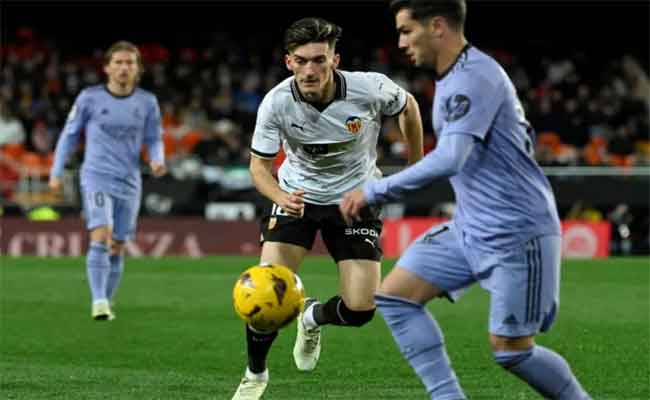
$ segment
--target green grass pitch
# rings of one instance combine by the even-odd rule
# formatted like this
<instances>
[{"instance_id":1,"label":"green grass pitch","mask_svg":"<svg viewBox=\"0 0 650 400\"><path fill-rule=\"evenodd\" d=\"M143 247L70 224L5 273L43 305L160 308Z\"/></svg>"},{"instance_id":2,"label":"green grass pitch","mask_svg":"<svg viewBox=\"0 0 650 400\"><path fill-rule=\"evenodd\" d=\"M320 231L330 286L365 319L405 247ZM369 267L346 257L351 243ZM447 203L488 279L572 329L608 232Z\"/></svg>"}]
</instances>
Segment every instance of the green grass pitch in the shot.
<instances>
[{"instance_id":1,"label":"green grass pitch","mask_svg":"<svg viewBox=\"0 0 650 400\"><path fill-rule=\"evenodd\" d=\"M2 258L0 262L0 399L138 399L230 399L245 367L244 328L231 307L231 290L237 275L246 267L255 263L255 258L217 257L194 260L178 258L128 260L116 307L117 319L111 322L92 322L83 259ZM538 342L556 350L568 359L575 373L595 399L650 399L649 384L649 275L650 269L648 257L597 261L567 261L563 264L560 314L551 332L539 337ZM373 399L427 400L426 392L397 349L380 316L361 329L326 327L323 333L323 351L319 365L313 373L301 373L294 368L291 352L295 335L295 323L283 330L271 351L269 361L271 378L265 400ZM488 296L476 286L456 305L436 300L430 306L445 334L449 353L462 385L471 399L538 399L527 386L499 368L492 360L486 333ZM330 259L313 257L306 261L300 273L309 295L326 299L335 293L337 286L336 268ZM385 261L384 272L388 271L393 262Z\"/></svg>"}]
</instances>

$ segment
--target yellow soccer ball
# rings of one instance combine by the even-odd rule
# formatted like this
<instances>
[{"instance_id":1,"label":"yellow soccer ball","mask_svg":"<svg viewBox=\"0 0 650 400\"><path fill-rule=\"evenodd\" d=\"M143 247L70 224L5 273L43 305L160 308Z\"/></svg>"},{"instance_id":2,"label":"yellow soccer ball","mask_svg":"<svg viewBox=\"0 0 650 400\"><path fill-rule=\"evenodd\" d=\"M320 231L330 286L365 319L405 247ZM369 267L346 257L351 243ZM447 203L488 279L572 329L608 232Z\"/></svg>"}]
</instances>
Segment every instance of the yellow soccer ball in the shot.
<instances>
[{"instance_id":1,"label":"yellow soccer ball","mask_svg":"<svg viewBox=\"0 0 650 400\"><path fill-rule=\"evenodd\" d=\"M263 332L273 332L291 323L301 311L305 296L303 285L299 277L288 268L284 266L267 264L253 266L244 271L237 280L233 290L233 303L236 313L255 330Z\"/></svg>"}]
</instances>

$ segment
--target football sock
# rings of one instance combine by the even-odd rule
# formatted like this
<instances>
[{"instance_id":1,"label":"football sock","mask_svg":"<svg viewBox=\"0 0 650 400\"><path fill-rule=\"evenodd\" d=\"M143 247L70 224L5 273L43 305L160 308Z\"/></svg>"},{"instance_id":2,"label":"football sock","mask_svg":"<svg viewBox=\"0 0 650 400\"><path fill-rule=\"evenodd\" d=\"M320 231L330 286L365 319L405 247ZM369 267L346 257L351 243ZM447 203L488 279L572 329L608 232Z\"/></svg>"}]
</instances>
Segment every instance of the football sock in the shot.
<instances>
[{"instance_id":1,"label":"football sock","mask_svg":"<svg viewBox=\"0 0 650 400\"><path fill-rule=\"evenodd\" d=\"M119 284L123 273L124 265L124 259L123 255L119 254L115 254L109 256L110 264L110 272L108 277L107 286L107 297L109 300L112 299Z\"/></svg>"},{"instance_id":2,"label":"football sock","mask_svg":"<svg viewBox=\"0 0 650 400\"><path fill-rule=\"evenodd\" d=\"M533 389L546 398L561 400L586 400L590 399L573 374L566 360L558 354L542 346L537 345L530 349L522 351L500 351L494 352L495 361L500 365L529 384Z\"/></svg>"},{"instance_id":3,"label":"football sock","mask_svg":"<svg viewBox=\"0 0 650 400\"><path fill-rule=\"evenodd\" d=\"M108 251L108 247L106 244L98 242L91 242L88 250L86 259L87 269L87 275L93 301L102 300L107 299L106 289L110 266Z\"/></svg>"},{"instance_id":4,"label":"football sock","mask_svg":"<svg viewBox=\"0 0 650 400\"><path fill-rule=\"evenodd\" d=\"M427 310L422 305L403 299L388 296L376 295L375 301L380 312L384 318L402 354L408 361L424 385L431 399L442 400L456 400L467 399L459 384L455 373L452 368L444 346L444 337L435 320Z\"/></svg>"},{"instance_id":5,"label":"football sock","mask_svg":"<svg viewBox=\"0 0 650 400\"><path fill-rule=\"evenodd\" d=\"M278 332L266 333L258 332L252 329L250 326L246 325L246 332L248 355L248 367L251 372L257 374L264 372L266 369L266 358L273 342L278 335Z\"/></svg>"},{"instance_id":6,"label":"football sock","mask_svg":"<svg viewBox=\"0 0 650 400\"><path fill-rule=\"evenodd\" d=\"M375 311L374 309L370 310L358 311L350 310L340 296L334 296L323 304L316 304L313 308L312 314L307 316L305 319L308 323L312 320L318 325L322 325L331 324L341 326L353 326L358 327L362 326L371 320Z\"/></svg>"}]
</instances>

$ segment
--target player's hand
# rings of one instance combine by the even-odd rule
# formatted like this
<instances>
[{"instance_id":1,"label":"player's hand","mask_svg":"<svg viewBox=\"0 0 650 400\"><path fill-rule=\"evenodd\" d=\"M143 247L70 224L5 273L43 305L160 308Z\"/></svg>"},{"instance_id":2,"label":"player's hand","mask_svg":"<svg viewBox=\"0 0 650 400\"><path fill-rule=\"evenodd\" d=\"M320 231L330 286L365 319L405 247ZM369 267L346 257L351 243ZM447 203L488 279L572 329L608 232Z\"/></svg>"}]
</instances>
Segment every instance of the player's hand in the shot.
<instances>
[{"instance_id":1,"label":"player's hand","mask_svg":"<svg viewBox=\"0 0 650 400\"><path fill-rule=\"evenodd\" d=\"M49 188L54 192L58 192L61 190L62 186L62 180L59 178L54 176L50 176L48 184Z\"/></svg>"},{"instance_id":2,"label":"player's hand","mask_svg":"<svg viewBox=\"0 0 650 400\"><path fill-rule=\"evenodd\" d=\"M152 174L156 177L160 177L166 174L167 170L165 165L162 163L155 161L151 161L150 164L150 168L152 172Z\"/></svg>"},{"instance_id":3,"label":"player's hand","mask_svg":"<svg viewBox=\"0 0 650 400\"><path fill-rule=\"evenodd\" d=\"M356 219L356 221L361 221L360 213L362 208L367 204L366 201L365 196L362 190L355 190L345 194L341 203L339 207L343 218L350 227Z\"/></svg>"},{"instance_id":4,"label":"player's hand","mask_svg":"<svg viewBox=\"0 0 650 400\"><path fill-rule=\"evenodd\" d=\"M305 192L301 188L291 193L286 193L283 199L278 204L282 210L283 210L290 216L299 218L303 216L304 212L304 201L303 197Z\"/></svg>"}]
</instances>

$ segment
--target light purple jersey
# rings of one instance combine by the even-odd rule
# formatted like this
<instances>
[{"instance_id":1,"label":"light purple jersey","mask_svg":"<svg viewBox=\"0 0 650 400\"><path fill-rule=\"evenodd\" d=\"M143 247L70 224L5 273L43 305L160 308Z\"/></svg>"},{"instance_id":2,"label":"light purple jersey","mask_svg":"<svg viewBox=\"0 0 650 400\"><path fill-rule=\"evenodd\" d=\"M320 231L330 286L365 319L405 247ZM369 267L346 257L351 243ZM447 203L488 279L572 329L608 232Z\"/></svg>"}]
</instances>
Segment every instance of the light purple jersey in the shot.
<instances>
[{"instance_id":1,"label":"light purple jersey","mask_svg":"<svg viewBox=\"0 0 650 400\"><path fill-rule=\"evenodd\" d=\"M370 203L402 197L404 191L425 186L434 178L448 176L454 190L457 203L455 222L462 232L476 238L476 245L485 248L511 248L536 236L560 234L560 223L551 186L534 158L534 132L526 119L514 86L505 72L494 59L473 47L467 46L449 70L438 79L433 107L434 129L440 141L447 146L438 155L431 153L414 166L398 174L373 183L364 189ZM457 153L448 164L460 163L459 169L447 174L448 168L441 168L445 157L453 153ZM465 157L458 146L465 146L472 149ZM474 139L474 143L468 141L462 137Z\"/></svg>"},{"instance_id":2,"label":"light purple jersey","mask_svg":"<svg viewBox=\"0 0 650 400\"><path fill-rule=\"evenodd\" d=\"M104 191L118 197L128 198L134 196L139 196L141 185L140 158L143 143L146 145L151 159L163 163L164 158L160 112L157 100L150 92L137 88L129 95L121 97L111 94L103 84L84 89L78 96L70 112L66 123L57 144L51 175L58 177L62 175L65 163L69 155L76 147L81 131L85 132L85 151L84 160L81 170L81 184L87 191Z\"/></svg>"}]
</instances>

